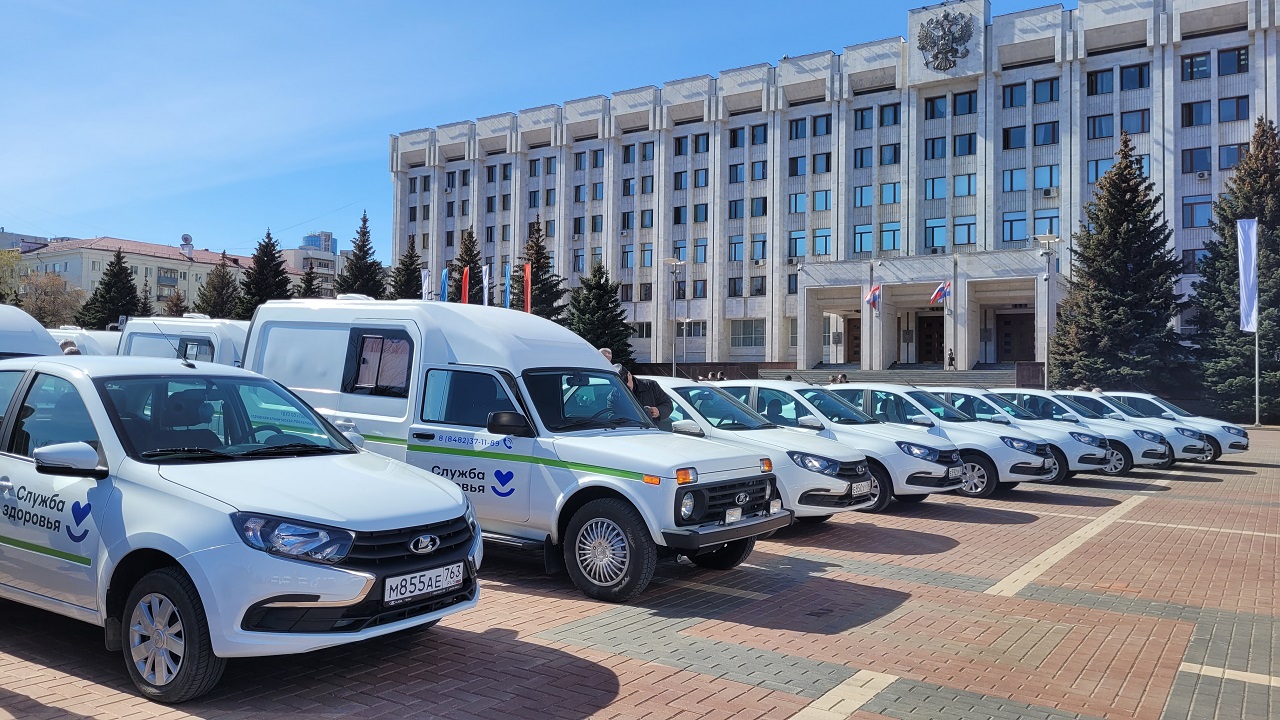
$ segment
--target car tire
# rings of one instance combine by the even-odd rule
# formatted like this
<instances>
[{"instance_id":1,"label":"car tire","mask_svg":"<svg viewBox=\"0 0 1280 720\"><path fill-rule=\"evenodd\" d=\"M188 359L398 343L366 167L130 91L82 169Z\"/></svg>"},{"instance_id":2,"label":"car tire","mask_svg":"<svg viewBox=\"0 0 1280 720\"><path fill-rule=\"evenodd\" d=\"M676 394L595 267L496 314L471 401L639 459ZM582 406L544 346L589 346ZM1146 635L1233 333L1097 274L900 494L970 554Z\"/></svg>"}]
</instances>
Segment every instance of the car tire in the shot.
<instances>
[{"instance_id":1,"label":"car tire","mask_svg":"<svg viewBox=\"0 0 1280 720\"><path fill-rule=\"evenodd\" d=\"M567 527L563 547L563 555L566 568L574 584L589 597L610 602L623 602L642 592L652 579L657 565L657 549L642 518L631 504L615 497L589 501L573 515Z\"/></svg>"},{"instance_id":2,"label":"car tire","mask_svg":"<svg viewBox=\"0 0 1280 720\"><path fill-rule=\"evenodd\" d=\"M1165 470L1171 468L1177 462L1172 445L1166 442L1164 445L1166 450L1168 451L1168 458L1158 464L1151 466L1155 469L1160 470Z\"/></svg>"},{"instance_id":3,"label":"car tire","mask_svg":"<svg viewBox=\"0 0 1280 720\"><path fill-rule=\"evenodd\" d=\"M134 585L125 603L122 620L123 630L122 654L131 679L144 697L160 703L175 704L190 700L206 693L216 685L225 668L225 659L216 656L213 651L205 611L197 589L184 571L177 567L166 567L147 573Z\"/></svg>"},{"instance_id":4,"label":"car tire","mask_svg":"<svg viewBox=\"0 0 1280 720\"><path fill-rule=\"evenodd\" d=\"M1207 456L1202 462L1213 462L1218 460L1222 455L1222 451L1220 443L1215 439L1206 435L1206 439L1209 446L1209 452Z\"/></svg>"},{"instance_id":5,"label":"car tire","mask_svg":"<svg viewBox=\"0 0 1280 720\"><path fill-rule=\"evenodd\" d=\"M687 557L694 564L705 569L718 570L730 570L745 561L754 549L756 538L752 537L729 542L717 550Z\"/></svg>"},{"instance_id":6,"label":"car tire","mask_svg":"<svg viewBox=\"0 0 1280 720\"><path fill-rule=\"evenodd\" d=\"M1055 472L1053 476L1041 480L1042 483L1049 484L1057 484L1063 482L1071 475L1067 458L1064 452L1055 446L1049 444L1048 448L1055 464Z\"/></svg>"},{"instance_id":7,"label":"car tire","mask_svg":"<svg viewBox=\"0 0 1280 720\"><path fill-rule=\"evenodd\" d=\"M916 504L924 502L929 496L929 494L910 494L908 495L895 495L895 499L900 502L908 504Z\"/></svg>"},{"instance_id":8,"label":"car tire","mask_svg":"<svg viewBox=\"0 0 1280 720\"><path fill-rule=\"evenodd\" d=\"M1001 483L999 487L1000 491L1007 491L1015 489L1022 483L1018 481L1016 482L1009 482Z\"/></svg>"},{"instance_id":9,"label":"car tire","mask_svg":"<svg viewBox=\"0 0 1280 720\"><path fill-rule=\"evenodd\" d=\"M868 469L871 479L871 494L873 498L873 504L867 507L861 508L857 511L865 513L876 513L881 512L888 506L893 494L892 489L892 481L887 472L871 464Z\"/></svg>"},{"instance_id":10,"label":"car tire","mask_svg":"<svg viewBox=\"0 0 1280 720\"><path fill-rule=\"evenodd\" d=\"M1133 454L1125 444L1112 440L1108 445L1108 450L1106 456L1107 463L1098 469L1101 474L1109 476L1118 476L1128 474L1133 469Z\"/></svg>"},{"instance_id":11,"label":"car tire","mask_svg":"<svg viewBox=\"0 0 1280 720\"><path fill-rule=\"evenodd\" d=\"M820 516L797 516L794 520L798 523L813 525L824 523L832 518L834 515L824 515Z\"/></svg>"},{"instance_id":12,"label":"car tire","mask_svg":"<svg viewBox=\"0 0 1280 720\"><path fill-rule=\"evenodd\" d=\"M961 486L954 491L963 497L982 498L990 497L999 490L999 477L995 466L989 459L977 454L968 453L962 455L962 461L964 465L963 481Z\"/></svg>"}]
</instances>

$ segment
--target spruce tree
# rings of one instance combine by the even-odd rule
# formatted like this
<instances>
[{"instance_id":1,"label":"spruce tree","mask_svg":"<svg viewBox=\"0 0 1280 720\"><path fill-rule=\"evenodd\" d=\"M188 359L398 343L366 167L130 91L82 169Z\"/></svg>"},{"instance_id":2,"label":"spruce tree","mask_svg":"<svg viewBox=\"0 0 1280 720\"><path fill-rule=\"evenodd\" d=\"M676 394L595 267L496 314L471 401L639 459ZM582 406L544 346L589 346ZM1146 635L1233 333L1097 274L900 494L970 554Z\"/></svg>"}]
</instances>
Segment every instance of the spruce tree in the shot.
<instances>
[{"instance_id":1,"label":"spruce tree","mask_svg":"<svg viewBox=\"0 0 1280 720\"><path fill-rule=\"evenodd\" d=\"M375 299L382 299L385 289L385 270L380 261L374 260L374 251L369 230L367 211L362 216L361 223L356 236L353 240L353 251L335 281L335 289L337 293L352 293L365 295Z\"/></svg>"},{"instance_id":2,"label":"spruce tree","mask_svg":"<svg viewBox=\"0 0 1280 720\"><path fill-rule=\"evenodd\" d=\"M285 265L283 255L268 228L264 238L260 240L251 259L250 265L240 280L241 296L237 318L245 320L251 319L257 307L268 300L291 298L291 283Z\"/></svg>"},{"instance_id":3,"label":"spruce tree","mask_svg":"<svg viewBox=\"0 0 1280 720\"><path fill-rule=\"evenodd\" d=\"M173 294L167 298L162 308L162 314L171 317L181 317L186 313L190 311L185 298L181 290L176 290Z\"/></svg>"},{"instance_id":4,"label":"spruce tree","mask_svg":"<svg viewBox=\"0 0 1280 720\"><path fill-rule=\"evenodd\" d=\"M570 295L567 312L567 324L570 329L597 348L609 347L612 352L613 362L629 367L634 360L631 350L632 327L628 322L618 294L619 284L611 281L608 273L600 263L593 265L592 272L582 279L580 286L573 289Z\"/></svg>"},{"instance_id":5,"label":"spruce tree","mask_svg":"<svg viewBox=\"0 0 1280 720\"><path fill-rule=\"evenodd\" d=\"M565 279L554 272L541 221L535 221L531 226L524 252L512 273L512 291L511 307L523 310L525 306L524 287L524 264L530 264L531 296L530 310L532 314L563 324L566 310L564 299L569 291L565 284Z\"/></svg>"},{"instance_id":6,"label":"spruce tree","mask_svg":"<svg viewBox=\"0 0 1280 720\"><path fill-rule=\"evenodd\" d=\"M105 329L108 324L118 322L120 316L138 316L139 304L138 291L131 272L124 258L122 251L118 248L104 270L102 277L89 299L76 315L77 324L87 329Z\"/></svg>"},{"instance_id":7,"label":"spruce tree","mask_svg":"<svg viewBox=\"0 0 1280 720\"><path fill-rule=\"evenodd\" d=\"M390 276L390 297L394 299L422 299L422 283L421 279L422 257L417 253L414 242L410 242L407 250L401 257Z\"/></svg>"},{"instance_id":8,"label":"spruce tree","mask_svg":"<svg viewBox=\"0 0 1280 720\"><path fill-rule=\"evenodd\" d=\"M139 294L137 314L142 317L150 317L155 315L154 307L151 301L151 290L149 284L149 280L144 279L144 284Z\"/></svg>"},{"instance_id":9,"label":"spruce tree","mask_svg":"<svg viewBox=\"0 0 1280 720\"><path fill-rule=\"evenodd\" d=\"M463 268L470 268L468 287L468 303L479 305L484 303L485 293L488 293L492 304L492 287L483 287L482 260L476 237L472 229L468 228L462 234L457 252L449 264L448 299L453 302L461 302Z\"/></svg>"},{"instance_id":10,"label":"spruce tree","mask_svg":"<svg viewBox=\"0 0 1280 720\"><path fill-rule=\"evenodd\" d=\"M1274 122L1258 119L1248 151L1241 158L1214 207L1214 239L1206 243L1207 258L1200 262L1200 279L1194 284L1193 306L1196 310L1198 361L1206 397L1211 398L1222 413L1237 420L1254 419L1254 334L1240 331L1240 312L1237 219L1258 219L1258 334L1261 383L1260 394L1263 423L1280 420L1280 294L1280 135Z\"/></svg>"},{"instance_id":11,"label":"spruce tree","mask_svg":"<svg viewBox=\"0 0 1280 720\"><path fill-rule=\"evenodd\" d=\"M317 298L322 297L319 275L315 270L314 264L308 262L307 267L299 283L293 290L293 297L298 298Z\"/></svg>"},{"instance_id":12,"label":"spruce tree","mask_svg":"<svg viewBox=\"0 0 1280 720\"><path fill-rule=\"evenodd\" d=\"M1098 182L1095 198L1084 206L1085 220L1074 236L1075 249L1069 293L1059 310L1057 329L1052 339L1052 383L1059 387L1082 385L1115 389L1164 387L1188 368L1188 354L1171 324L1186 304L1174 288L1181 267L1170 246L1171 231L1161 209L1163 199L1145 175L1128 133L1122 133L1115 164Z\"/></svg>"},{"instance_id":13,"label":"spruce tree","mask_svg":"<svg viewBox=\"0 0 1280 720\"><path fill-rule=\"evenodd\" d=\"M219 263L208 275L203 286L199 289L194 306L194 310L214 318L233 318L239 309L241 302L241 290L234 274L229 267L225 251L224 250Z\"/></svg>"}]
</instances>

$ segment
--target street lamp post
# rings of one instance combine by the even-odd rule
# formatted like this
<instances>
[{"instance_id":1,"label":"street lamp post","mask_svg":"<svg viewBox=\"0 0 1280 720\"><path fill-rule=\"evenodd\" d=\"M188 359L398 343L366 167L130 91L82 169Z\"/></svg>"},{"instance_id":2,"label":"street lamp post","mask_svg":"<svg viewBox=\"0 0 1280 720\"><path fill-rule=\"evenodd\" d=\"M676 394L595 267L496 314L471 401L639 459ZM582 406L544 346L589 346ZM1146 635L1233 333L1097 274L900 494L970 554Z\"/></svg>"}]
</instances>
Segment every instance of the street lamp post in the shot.
<instances>
[{"instance_id":1,"label":"street lamp post","mask_svg":"<svg viewBox=\"0 0 1280 720\"><path fill-rule=\"evenodd\" d=\"M1053 234L1035 235L1034 238L1044 246L1039 253L1045 260L1045 272L1042 279L1046 283L1045 302L1046 320L1044 353L1044 390L1049 390L1050 357L1051 341L1049 330L1050 322L1050 314L1055 310L1052 303L1052 269L1053 258L1057 253L1052 246L1059 241L1058 236Z\"/></svg>"},{"instance_id":2,"label":"street lamp post","mask_svg":"<svg viewBox=\"0 0 1280 720\"><path fill-rule=\"evenodd\" d=\"M681 275L685 261L674 258L665 258L664 263L670 267L669 271L672 279L672 292L670 310L673 319L672 350L672 378L677 377L677 361L676 346L677 334L676 329L681 321L676 316L676 308L675 304L677 292L677 279Z\"/></svg>"}]
</instances>

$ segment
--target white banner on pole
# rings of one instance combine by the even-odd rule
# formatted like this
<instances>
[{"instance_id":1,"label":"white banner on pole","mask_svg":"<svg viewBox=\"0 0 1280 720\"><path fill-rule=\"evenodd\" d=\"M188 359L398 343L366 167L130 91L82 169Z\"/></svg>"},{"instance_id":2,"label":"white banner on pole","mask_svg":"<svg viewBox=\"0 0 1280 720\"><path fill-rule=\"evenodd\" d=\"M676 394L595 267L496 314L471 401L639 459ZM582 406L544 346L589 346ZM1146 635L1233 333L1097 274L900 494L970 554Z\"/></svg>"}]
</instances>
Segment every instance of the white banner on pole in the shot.
<instances>
[{"instance_id":1,"label":"white banner on pole","mask_svg":"<svg viewBox=\"0 0 1280 720\"><path fill-rule=\"evenodd\" d=\"M428 299L430 296L430 290L431 280L430 271L424 268L420 270L421 295L422 299Z\"/></svg>"},{"instance_id":2,"label":"white banner on pole","mask_svg":"<svg viewBox=\"0 0 1280 720\"><path fill-rule=\"evenodd\" d=\"M1257 267L1258 257L1257 234L1257 219L1237 219L1237 232L1239 259L1240 293L1240 327L1242 331L1256 333L1258 320L1258 282Z\"/></svg>"},{"instance_id":3,"label":"white banner on pole","mask_svg":"<svg viewBox=\"0 0 1280 720\"><path fill-rule=\"evenodd\" d=\"M486 306L489 305L489 295L490 273L489 265L482 266L482 304Z\"/></svg>"}]
</instances>

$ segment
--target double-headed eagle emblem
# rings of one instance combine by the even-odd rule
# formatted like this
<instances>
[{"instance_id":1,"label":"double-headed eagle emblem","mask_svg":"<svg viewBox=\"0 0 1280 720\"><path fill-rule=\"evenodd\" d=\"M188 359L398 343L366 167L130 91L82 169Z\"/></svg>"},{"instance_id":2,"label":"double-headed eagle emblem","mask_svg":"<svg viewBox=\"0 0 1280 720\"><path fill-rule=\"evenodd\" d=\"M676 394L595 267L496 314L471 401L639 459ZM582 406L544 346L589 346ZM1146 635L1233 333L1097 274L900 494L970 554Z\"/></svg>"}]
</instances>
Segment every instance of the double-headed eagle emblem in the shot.
<instances>
[{"instance_id":1,"label":"double-headed eagle emblem","mask_svg":"<svg viewBox=\"0 0 1280 720\"><path fill-rule=\"evenodd\" d=\"M967 57L969 53L967 46L973 35L974 27L972 15L944 11L941 15L929 19L920 26L917 46L924 56L925 66L941 73L956 67L958 60Z\"/></svg>"}]
</instances>

